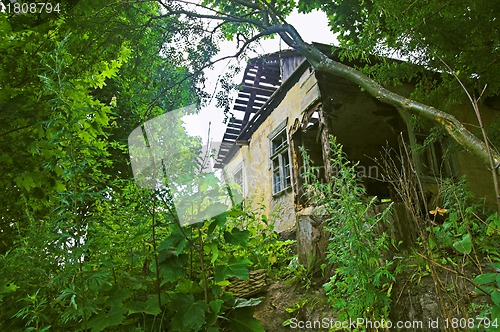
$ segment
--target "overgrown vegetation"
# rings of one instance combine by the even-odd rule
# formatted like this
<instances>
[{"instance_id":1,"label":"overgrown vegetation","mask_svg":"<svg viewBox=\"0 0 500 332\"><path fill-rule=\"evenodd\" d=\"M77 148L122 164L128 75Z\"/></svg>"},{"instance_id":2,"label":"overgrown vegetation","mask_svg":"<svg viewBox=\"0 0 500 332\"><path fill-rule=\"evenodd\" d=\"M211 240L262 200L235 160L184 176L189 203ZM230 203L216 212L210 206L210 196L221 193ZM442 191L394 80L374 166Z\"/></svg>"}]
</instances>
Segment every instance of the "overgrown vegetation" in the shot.
<instances>
[{"instance_id":1,"label":"overgrown vegetation","mask_svg":"<svg viewBox=\"0 0 500 332\"><path fill-rule=\"evenodd\" d=\"M413 156L409 147L403 146L398 152L388 148L384 153L379 165L385 170L384 180L391 184L397 198L403 205L409 217L408 227L417 231L419 240L414 244L410 244L411 251L406 254L406 260L400 263L405 270L412 272L405 275L409 283L419 284L423 278L430 277L434 288L440 313L443 320L450 322L457 317L471 319L466 325L455 324L441 327L450 331L457 331L467 329L493 331L497 329L500 320L499 313L498 282L493 281L498 275L497 269L500 258L498 247L499 235L498 230L499 222L497 213L488 212L485 203L476 200L467 188L465 178L457 179L436 178L438 191L431 203L415 167ZM415 147L418 153L420 147Z\"/></svg>"},{"instance_id":2,"label":"overgrown vegetation","mask_svg":"<svg viewBox=\"0 0 500 332\"><path fill-rule=\"evenodd\" d=\"M261 331L260 323L252 317L252 307L260 303L260 299L241 299L225 288L230 287L232 278L248 279L249 269L269 268L274 264L283 264L291 254L285 249L287 244L277 240L270 224L267 228L259 227L263 219L250 212L235 208L204 223L181 227L169 208L158 200L158 194L139 189L132 183L124 183L120 191L116 191L110 199L99 202L93 209L98 218L86 230L86 240L78 245L62 242L58 238L40 236L40 245L19 243L13 251L3 256L1 262L5 272L2 278L2 306L13 304L4 313L3 329L18 330L24 325L26 330L40 331L53 330L116 330L151 331L155 330L186 331L212 330ZM18 272L6 267L21 260L20 253L25 257L31 257L39 251L47 251L51 245L52 251L60 245L60 256L54 271L39 267L31 272L45 276L47 282L34 284L31 289L15 276ZM60 235L67 241L69 235ZM151 226L156 228L153 234Z\"/></svg>"},{"instance_id":3,"label":"overgrown vegetation","mask_svg":"<svg viewBox=\"0 0 500 332\"><path fill-rule=\"evenodd\" d=\"M202 77L196 66L188 69L171 42L184 40L184 46L198 46L193 37L182 34L182 25L173 17L158 24L147 21L160 9L156 3L118 4L114 2L63 2L60 14L14 15L4 12L0 13L1 66L0 95L2 130L0 134L0 156L2 172L2 207L0 235L0 329L7 331L100 331L104 330L159 331L220 330L259 331L262 327L250 314L258 299L242 300L226 289L233 278L247 279L250 269L269 268L289 257L286 245L279 241L271 226L260 226L268 220L256 212L245 211L236 207L224 214L192 226L180 227L172 202L167 192L159 189L149 190L138 188L131 177L126 138L133 129L148 119L184 105L199 102L201 96L195 85ZM197 142L186 135L180 123L172 123L172 133L176 143L192 148ZM193 53L191 60L201 66L214 49L208 47ZM174 161L186 168L199 167L193 160L178 158Z\"/></svg>"},{"instance_id":4,"label":"overgrown vegetation","mask_svg":"<svg viewBox=\"0 0 500 332\"><path fill-rule=\"evenodd\" d=\"M314 270L299 264L290 249L291 241L280 241L272 226L272 217L237 207L199 224L181 226L167 190L138 188L132 180L125 143L128 133L145 121L187 104L198 104L204 96L202 69L211 63L216 52L219 27L227 38L240 37L245 47L259 37L278 32L290 46L307 56L318 69L324 69L318 56L283 19L297 4L293 2L203 1L205 5L220 9L216 19L224 21L209 35L202 16L185 11L186 1L60 1L59 13L16 14L0 12L0 156L2 212L0 216L0 331L225 331L262 331L261 325L251 314L260 298L242 299L230 287L238 279L247 279L251 270L264 269L274 278L288 278L296 286L308 291L313 288ZM324 287L340 319L355 318L386 319L390 316L391 294L399 269L411 270L410 282L432 278L442 317L450 319L450 330L463 330L462 326L453 326L453 317L490 318L489 332L497 329L500 318L500 222L498 214L491 214L466 191L466 181L441 180L435 206L429 206L409 151L391 152L384 161L388 178L418 233L418 242L399 264L388 253L392 244L384 229L388 225L390 208L375 213L375 200L368 199L356 179L355 165L350 164L333 138L333 164L338 173L330 183L320 183L312 166L306 173L309 201L326 219L331 237L323 270L335 272ZM382 35L388 47L402 47L401 54L416 56L415 62L440 70L442 79L404 64L398 66L381 62L380 67L365 70L381 80L399 81L422 76L415 98L446 109L459 97L435 101L457 88L449 70L462 79L468 91L483 91L484 84L490 84L483 97L497 97L499 89L495 64L498 57L498 33L482 33L496 31L498 15L483 2L443 8L439 0L415 12L402 1L358 2L353 10L347 0L334 6L321 1L298 2L302 12L318 8L330 14L331 23L341 34L345 46L357 45L361 58L379 47ZM454 30L466 21L473 32L466 39L454 34L454 38L433 33L443 28ZM197 142L187 136L179 123L173 123L173 136L191 149ZM302 299L290 304L291 315L317 305L314 300ZM189 160L173 160L181 166L198 167ZM413 13L411 20L398 20L402 11ZM476 46L457 50L457 37L462 44ZM356 34L348 33L349 27L359 28ZM441 56L451 67L441 67ZM423 16L434 24L421 24ZM344 15L356 9L358 15ZM351 48L344 55L355 56ZM367 85L374 82L360 76ZM375 26L382 34L372 34Z\"/></svg>"},{"instance_id":5,"label":"overgrown vegetation","mask_svg":"<svg viewBox=\"0 0 500 332\"><path fill-rule=\"evenodd\" d=\"M324 286L332 306L338 311L339 319L344 320L363 318L374 320L387 320L390 309L390 294L395 277L391 267L394 262L387 257L388 247L390 243L387 233L383 231L383 226L389 222L387 217L390 210L390 206L380 213L375 212L374 207L376 198L369 200L357 177L356 166L351 164L342 150L342 146L331 136L332 167L335 171L335 175L330 182L322 183L315 175L320 173L310 162L306 151L302 151L304 159L307 198L309 203L317 206L316 211L324 217L330 237L328 245L327 258L329 264L333 265L334 269L333 275Z\"/></svg>"},{"instance_id":6,"label":"overgrown vegetation","mask_svg":"<svg viewBox=\"0 0 500 332\"><path fill-rule=\"evenodd\" d=\"M499 232L499 215L487 211L484 202L476 201L466 186L466 180L440 179L437 195L432 202L437 206L427 207L428 198L414 165L411 150L403 148L399 153L387 149L379 165L385 170L384 180L392 185L396 195L396 203L403 204L410 219L398 222L408 222L408 231L415 229L418 240L398 249L397 239L389 238L387 233L395 219L391 215L392 204L377 208L377 198L368 198L357 177L355 165L351 164L342 151L342 147L331 137L332 166L335 170L335 177L329 182L321 182L317 177L318 169L311 165L306 151L302 151L306 170L303 175L309 203L315 206L315 212L325 220L330 235L326 259L333 269L331 279L323 285L336 316L341 321L363 318L372 321L391 322L391 299L399 300L406 287L420 284L426 277L431 279L436 294L442 329L450 331L470 330L479 331L495 331L499 325L499 310L500 254L498 250ZM301 310L303 304L299 301L288 309L294 315ZM399 284L399 294L392 295L395 283ZM370 328L357 324L359 331ZM415 147L417 155L422 148Z\"/></svg>"}]
</instances>

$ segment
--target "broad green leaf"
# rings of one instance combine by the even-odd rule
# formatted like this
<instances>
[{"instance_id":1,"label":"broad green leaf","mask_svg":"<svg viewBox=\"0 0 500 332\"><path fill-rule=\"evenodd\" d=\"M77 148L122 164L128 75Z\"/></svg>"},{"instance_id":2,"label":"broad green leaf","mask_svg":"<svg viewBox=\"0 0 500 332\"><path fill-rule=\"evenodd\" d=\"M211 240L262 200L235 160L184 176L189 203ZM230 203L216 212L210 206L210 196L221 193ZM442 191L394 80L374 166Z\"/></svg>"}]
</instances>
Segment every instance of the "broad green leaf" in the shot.
<instances>
[{"instance_id":1,"label":"broad green leaf","mask_svg":"<svg viewBox=\"0 0 500 332\"><path fill-rule=\"evenodd\" d=\"M120 306L124 301L126 299L130 298L133 294L132 290L129 288L120 288L116 287L112 292L112 293L109 299L109 303L112 305L116 306Z\"/></svg>"},{"instance_id":2,"label":"broad green leaf","mask_svg":"<svg viewBox=\"0 0 500 332\"><path fill-rule=\"evenodd\" d=\"M224 232L224 238L227 243L235 245L245 246L251 233L247 230L241 230L234 228L231 232L227 231Z\"/></svg>"},{"instance_id":3,"label":"broad green leaf","mask_svg":"<svg viewBox=\"0 0 500 332\"><path fill-rule=\"evenodd\" d=\"M229 218L233 219L237 219L238 217L245 216L246 212L241 209L238 209L234 208L236 209L232 209L226 213Z\"/></svg>"},{"instance_id":4,"label":"broad green leaf","mask_svg":"<svg viewBox=\"0 0 500 332\"><path fill-rule=\"evenodd\" d=\"M482 285L487 284L494 281L496 279L497 275L496 273L485 273L487 274L482 274L477 276L474 280L474 283L478 285Z\"/></svg>"},{"instance_id":5,"label":"broad green leaf","mask_svg":"<svg viewBox=\"0 0 500 332\"><path fill-rule=\"evenodd\" d=\"M88 327L91 328L92 332L99 332L111 327L118 326L123 323L126 314L128 310L122 306L113 306L109 312L102 312L94 316L90 319L88 323Z\"/></svg>"},{"instance_id":6,"label":"broad green leaf","mask_svg":"<svg viewBox=\"0 0 500 332\"><path fill-rule=\"evenodd\" d=\"M229 277L233 277L241 279L247 280L249 276L248 268L251 264L251 261L245 258L241 258L231 257L228 261L227 265L220 265L215 267L215 281L219 282Z\"/></svg>"},{"instance_id":7,"label":"broad green leaf","mask_svg":"<svg viewBox=\"0 0 500 332\"><path fill-rule=\"evenodd\" d=\"M224 225L226 221L227 213L225 212L214 217L208 228L207 234L209 235L213 233L213 232L217 227L222 228Z\"/></svg>"},{"instance_id":8,"label":"broad green leaf","mask_svg":"<svg viewBox=\"0 0 500 332\"><path fill-rule=\"evenodd\" d=\"M157 315L161 313L161 310L159 306L158 300L156 296L151 296L147 301L143 302L137 302L139 301L129 303L126 305L129 314L138 313L142 313L152 315Z\"/></svg>"},{"instance_id":9,"label":"broad green leaf","mask_svg":"<svg viewBox=\"0 0 500 332\"><path fill-rule=\"evenodd\" d=\"M247 309L235 309L229 317L230 321L230 325L233 331L244 332L263 332L265 331L259 321L253 317L252 311Z\"/></svg>"},{"instance_id":10,"label":"broad green leaf","mask_svg":"<svg viewBox=\"0 0 500 332\"><path fill-rule=\"evenodd\" d=\"M160 274L163 278L162 285L167 282L173 282L184 277L184 271L185 273L183 266L182 261L178 256L172 255L168 258L163 260L160 264Z\"/></svg>"},{"instance_id":11,"label":"broad green leaf","mask_svg":"<svg viewBox=\"0 0 500 332\"><path fill-rule=\"evenodd\" d=\"M210 243L209 247L211 254L211 263L214 264L214 263L217 259L219 255L218 244L216 243Z\"/></svg>"},{"instance_id":12,"label":"broad green leaf","mask_svg":"<svg viewBox=\"0 0 500 332\"><path fill-rule=\"evenodd\" d=\"M220 299L218 299L210 301L209 306L211 310L214 314L219 314L222 307L222 305L224 301Z\"/></svg>"},{"instance_id":13,"label":"broad green leaf","mask_svg":"<svg viewBox=\"0 0 500 332\"><path fill-rule=\"evenodd\" d=\"M496 319L496 322L495 322L497 326L494 327L497 328L500 326L500 305L494 305L492 308L491 312L491 316L492 324Z\"/></svg>"},{"instance_id":14,"label":"broad green leaf","mask_svg":"<svg viewBox=\"0 0 500 332\"><path fill-rule=\"evenodd\" d=\"M184 313L183 318L185 328L194 328L192 329L197 330L202 326L205 321L205 313L206 303L201 300L196 302L189 305L188 307L184 308Z\"/></svg>"},{"instance_id":15,"label":"broad green leaf","mask_svg":"<svg viewBox=\"0 0 500 332\"><path fill-rule=\"evenodd\" d=\"M174 318L172 324L177 327L184 331L195 330L195 331L199 330L205 321L205 316L206 304L203 300L195 301L193 294L176 294L173 296L172 303L177 312Z\"/></svg>"},{"instance_id":16,"label":"broad green leaf","mask_svg":"<svg viewBox=\"0 0 500 332\"><path fill-rule=\"evenodd\" d=\"M429 245L431 249L434 249L435 248L437 244L435 239L434 236L430 236L429 239Z\"/></svg>"},{"instance_id":17,"label":"broad green leaf","mask_svg":"<svg viewBox=\"0 0 500 332\"><path fill-rule=\"evenodd\" d=\"M246 280L248 279L249 275L248 269L251 264L251 261L245 258L230 258L230 259L227 266L227 276L241 279Z\"/></svg>"},{"instance_id":18,"label":"broad green leaf","mask_svg":"<svg viewBox=\"0 0 500 332\"><path fill-rule=\"evenodd\" d=\"M2 35L9 35L12 31L11 25L10 24L6 16L0 18L0 31L2 34L1 37L3 37Z\"/></svg>"},{"instance_id":19,"label":"broad green leaf","mask_svg":"<svg viewBox=\"0 0 500 332\"><path fill-rule=\"evenodd\" d=\"M471 252L472 248L472 246L470 236L469 234L465 234L462 239L453 243L453 247L458 251L463 254L468 254Z\"/></svg>"},{"instance_id":20,"label":"broad green leaf","mask_svg":"<svg viewBox=\"0 0 500 332\"><path fill-rule=\"evenodd\" d=\"M500 291L496 290L492 292L491 297L492 301L498 306L500 306Z\"/></svg>"},{"instance_id":21,"label":"broad green leaf","mask_svg":"<svg viewBox=\"0 0 500 332\"><path fill-rule=\"evenodd\" d=\"M161 252L159 251L174 249L176 253L176 255L179 255L185 248L188 243L184 235L181 231L175 231L164 239L158 246L158 251Z\"/></svg>"},{"instance_id":22,"label":"broad green leaf","mask_svg":"<svg viewBox=\"0 0 500 332\"><path fill-rule=\"evenodd\" d=\"M187 279L183 279L178 282L175 288L177 292L188 294L198 294L202 292L203 291L199 285L199 284L191 280Z\"/></svg>"},{"instance_id":23,"label":"broad green leaf","mask_svg":"<svg viewBox=\"0 0 500 332\"><path fill-rule=\"evenodd\" d=\"M225 287L231 284L231 282L227 280L223 280L219 282L217 282L217 284L218 286Z\"/></svg>"}]
</instances>

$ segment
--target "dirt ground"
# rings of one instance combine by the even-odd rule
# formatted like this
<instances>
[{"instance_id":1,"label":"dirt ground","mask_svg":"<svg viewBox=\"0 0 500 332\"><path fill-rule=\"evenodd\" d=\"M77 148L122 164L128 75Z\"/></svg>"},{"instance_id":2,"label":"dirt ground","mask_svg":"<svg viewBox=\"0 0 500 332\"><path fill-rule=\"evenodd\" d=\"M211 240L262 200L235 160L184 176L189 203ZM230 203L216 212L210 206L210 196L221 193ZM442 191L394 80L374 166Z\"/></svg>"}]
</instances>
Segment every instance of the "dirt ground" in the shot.
<instances>
[{"instance_id":1,"label":"dirt ground","mask_svg":"<svg viewBox=\"0 0 500 332\"><path fill-rule=\"evenodd\" d=\"M265 330L269 332L302 331L314 331L314 329L307 329L293 328L290 326L283 326L283 323L290 319L294 318L298 321L307 321L320 320L324 318L333 318L333 312L322 287L321 282L313 283L308 290L292 285L286 281L275 281L270 284L264 299L256 308L254 313L254 317L260 320Z\"/></svg>"}]
</instances>

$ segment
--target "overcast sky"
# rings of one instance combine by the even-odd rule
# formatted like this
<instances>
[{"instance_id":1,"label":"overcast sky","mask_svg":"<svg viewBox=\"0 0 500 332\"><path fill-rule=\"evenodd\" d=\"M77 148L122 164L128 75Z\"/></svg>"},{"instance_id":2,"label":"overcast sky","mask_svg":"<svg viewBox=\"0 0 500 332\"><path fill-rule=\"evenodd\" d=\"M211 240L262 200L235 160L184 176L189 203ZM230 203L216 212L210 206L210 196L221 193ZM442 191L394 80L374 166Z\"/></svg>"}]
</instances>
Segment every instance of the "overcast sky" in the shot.
<instances>
[{"instance_id":1,"label":"overcast sky","mask_svg":"<svg viewBox=\"0 0 500 332\"><path fill-rule=\"evenodd\" d=\"M184 117L185 126L189 134L195 136L200 136L204 144L207 140L207 136L209 124L211 129L210 140L214 142L221 142L226 126L223 122L224 117L223 110L216 108L214 104L203 108L198 114ZM328 27L326 14L317 11L306 15L294 13L289 17L288 22L296 28L306 42L320 42L328 44L335 43L335 39ZM272 53L289 47L276 36L274 40L269 40L261 41L260 54ZM217 64L214 69L206 71L208 79L206 92L212 93L216 83L218 75L222 73L227 65L227 62ZM221 52L220 56L230 55L236 53L235 45L227 42L227 46L221 47ZM241 76L235 79L237 84L241 83ZM241 75L244 73L242 69Z\"/></svg>"}]
</instances>

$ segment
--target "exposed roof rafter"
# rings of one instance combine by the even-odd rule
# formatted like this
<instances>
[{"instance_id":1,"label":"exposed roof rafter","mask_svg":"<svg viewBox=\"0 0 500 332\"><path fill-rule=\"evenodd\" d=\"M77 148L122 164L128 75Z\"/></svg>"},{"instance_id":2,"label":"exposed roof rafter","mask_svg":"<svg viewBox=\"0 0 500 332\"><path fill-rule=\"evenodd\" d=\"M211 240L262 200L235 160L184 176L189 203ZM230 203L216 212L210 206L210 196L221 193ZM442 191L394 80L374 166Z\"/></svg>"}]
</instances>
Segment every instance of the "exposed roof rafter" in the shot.
<instances>
[{"instance_id":1,"label":"exposed roof rafter","mask_svg":"<svg viewBox=\"0 0 500 332\"><path fill-rule=\"evenodd\" d=\"M239 147L236 145L236 141L241 131L268 100L281 84L281 57L289 55L290 51L284 51L275 53L252 59L247 64L237 97L233 106L234 116L229 120L227 128L222 140L221 146L216 161L215 167L219 168L223 167L225 162L231 158L236 152Z\"/></svg>"}]
</instances>

